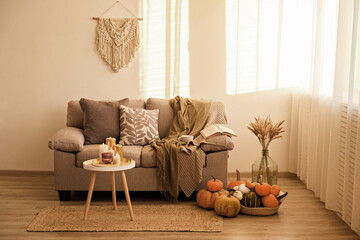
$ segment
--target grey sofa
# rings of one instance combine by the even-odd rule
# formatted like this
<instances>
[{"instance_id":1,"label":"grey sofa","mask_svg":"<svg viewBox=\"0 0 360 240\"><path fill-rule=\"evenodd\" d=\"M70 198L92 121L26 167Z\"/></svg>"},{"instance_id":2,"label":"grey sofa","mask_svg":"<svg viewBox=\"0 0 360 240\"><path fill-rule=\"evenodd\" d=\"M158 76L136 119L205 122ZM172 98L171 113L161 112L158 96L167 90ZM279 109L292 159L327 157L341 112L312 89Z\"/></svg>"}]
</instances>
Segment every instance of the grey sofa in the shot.
<instances>
[{"instance_id":1,"label":"grey sofa","mask_svg":"<svg viewBox=\"0 0 360 240\"><path fill-rule=\"evenodd\" d=\"M58 131L49 141L49 147L54 150L55 189L58 191L60 201L69 200L71 195L71 191L87 191L89 186L90 178L90 172L82 168L82 163L87 160L98 157L98 144L84 145L83 126L83 113L78 100L68 102L67 117L67 122L66 126ZM159 182L156 165L156 161L153 157L153 151L150 145L143 146L123 146L124 157L133 159L136 163L136 168L126 171L127 182L130 191L158 191L162 190ZM203 170L203 179L197 189L205 188L207 180L214 176L222 181L226 187L227 182L228 151L234 147L231 141L225 146L200 145L206 154L205 164ZM173 112L168 100L162 99L150 98L146 101L142 100L129 100L129 107L148 109L159 109L159 135L161 139L166 136L173 118ZM97 177L94 189L96 191L103 191L111 189L110 182L108 174L103 173L99 173ZM116 190L119 191L123 190L119 174L116 174Z\"/></svg>"}]
</instances>

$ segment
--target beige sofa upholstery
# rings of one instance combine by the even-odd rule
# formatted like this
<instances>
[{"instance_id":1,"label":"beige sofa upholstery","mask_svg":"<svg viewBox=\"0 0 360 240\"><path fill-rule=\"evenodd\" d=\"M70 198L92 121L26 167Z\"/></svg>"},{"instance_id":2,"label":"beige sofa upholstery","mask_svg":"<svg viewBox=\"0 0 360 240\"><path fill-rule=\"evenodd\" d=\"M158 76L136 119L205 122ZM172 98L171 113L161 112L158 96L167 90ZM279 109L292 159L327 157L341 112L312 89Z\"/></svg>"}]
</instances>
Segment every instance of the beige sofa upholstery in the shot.
<instances>
[{"instance_id":1,"label":"beige sofa upholstery","mask_svg":"<svg viewBox=\"0 0 360 240\"><path fill-rule=\"evenodd\" d=\"M89 186L90 178L90 172L82 168L82 163L87 160L98 157L98 144L84 145L84 137L82 136L83 120L81 107L78 101L71 101L68 103L67 120L67 126L59 130L49 142L49 147L54 150L55 189L59 192L59 196L60 200L69 200L71 191L87 191ZM123 149L125 157L133 159L136 163L136 168L126 171L127 182L130 191L158 191L162 190L160 186L156 167L157 163L153 156L153 149L148 145L143 146L124 146ZM234 148L231 141L228 146L224 147L214 146L209 146L204 147L206 154L205 164L203 170L203 180L199 185L197 189L204 188L208 179L214 176L221 180L226 186L227 182L227 172L228 150ZM151 98L146 101L142 100L130 100L129 107L152 109L159 109L159 134L160 138L166 137L173 118L173 114L172 109L169 105L168 100ZM104 173L99 173L97 177L94 189L96 191L110 190L111 188L108 174ZM119 192L123 190L120 178L116 173L116 188ZM187 154L182 152L179 154Z\"/></svg>"}]
</instances>

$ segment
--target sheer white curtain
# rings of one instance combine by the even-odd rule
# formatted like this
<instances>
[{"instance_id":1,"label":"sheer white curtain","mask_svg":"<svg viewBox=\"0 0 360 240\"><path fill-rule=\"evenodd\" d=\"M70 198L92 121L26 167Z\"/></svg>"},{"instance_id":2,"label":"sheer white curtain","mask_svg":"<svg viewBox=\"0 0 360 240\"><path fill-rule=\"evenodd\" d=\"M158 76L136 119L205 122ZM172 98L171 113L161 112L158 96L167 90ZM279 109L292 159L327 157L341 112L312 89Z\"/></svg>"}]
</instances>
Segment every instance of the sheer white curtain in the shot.
<instances>
[{"instance_id":1,"label":"sheer white curtain","mask_svg":"<svg viewBox=\"0 0 360 240\"><path fill-rule=\"evenodd\" d=\"M306 91L299 91L294 93L291 124L290 169L298 175L315 194L324 202L326 207L334 211L360 235L360 116L359 112L360 100L360 39L359 0L346 0L336 1L336 16L335 20L336 31L332 30L331 16L334 8L326 1L317 0L316 3L313 35L310 88ZM336 36L335 41L328 41L327 36Z\"/></svg>"},{"instance_id":2,"label":"sheer white curtain","mask_svg":"<svg viewBox=\"0 0 360 240\"><path fill-rule=\"evenodd\" d=\"M188 51L189 27L188 0L140 0L141 13L143 17L142 26L142 33L140 50L141 54L140 67L141 93L144 98L152 97L169 98L179 95L185 97L189 97L189 55Z\"/></svg>"}]
</instances>

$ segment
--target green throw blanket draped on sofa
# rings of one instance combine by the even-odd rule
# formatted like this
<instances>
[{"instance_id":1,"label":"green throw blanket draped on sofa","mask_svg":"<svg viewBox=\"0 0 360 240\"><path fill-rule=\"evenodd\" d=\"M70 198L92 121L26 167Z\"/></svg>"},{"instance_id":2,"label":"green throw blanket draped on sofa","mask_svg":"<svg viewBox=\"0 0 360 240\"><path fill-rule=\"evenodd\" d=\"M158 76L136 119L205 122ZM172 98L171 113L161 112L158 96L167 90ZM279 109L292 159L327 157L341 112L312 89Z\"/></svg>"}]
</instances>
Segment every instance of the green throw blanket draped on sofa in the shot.
<instances>
[{"instance_id":1,"label":"green throw blanket draped on sofa","mask_svg":"<svg viewBox=\"0 0 360 240\"><path fill-rule=\"evenodd\" d=\"M153 142L152 146L154 149L154 154L157 161L157 166L161 184L165 191L165 196L170 199L175 200L178 198L179 178L178 154L180 150L181 144L178 137L182 135L191 135L195 137L199 135L205 124L209 111L211 105L211 101L189 99L178 96L169 101L170 105L173 109L174 117L168 136L166 138Z\"/></svg>"}]
</instances>

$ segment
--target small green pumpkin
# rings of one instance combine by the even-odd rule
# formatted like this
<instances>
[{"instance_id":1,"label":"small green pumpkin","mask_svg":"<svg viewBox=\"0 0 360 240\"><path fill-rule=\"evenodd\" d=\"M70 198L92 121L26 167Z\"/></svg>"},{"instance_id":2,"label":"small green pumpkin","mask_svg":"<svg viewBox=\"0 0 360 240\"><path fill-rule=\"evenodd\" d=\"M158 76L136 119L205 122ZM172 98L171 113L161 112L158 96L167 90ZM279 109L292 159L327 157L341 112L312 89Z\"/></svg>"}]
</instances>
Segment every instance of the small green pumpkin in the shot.
<instances>
[{"instance_id":1,"label":"small green pumpkin","mask_svg":"<svg viewBox=\"0 0 360 240\"><path fill-rule=\"evenodd\" d=\"M261 204L260 198L256 193L251 191L245 194L244 195L242 200L241 203L243 206L251 208L256 207L260 207L260 202Z\"/></svg>"}]
</instances>

